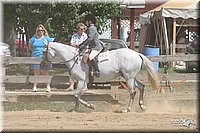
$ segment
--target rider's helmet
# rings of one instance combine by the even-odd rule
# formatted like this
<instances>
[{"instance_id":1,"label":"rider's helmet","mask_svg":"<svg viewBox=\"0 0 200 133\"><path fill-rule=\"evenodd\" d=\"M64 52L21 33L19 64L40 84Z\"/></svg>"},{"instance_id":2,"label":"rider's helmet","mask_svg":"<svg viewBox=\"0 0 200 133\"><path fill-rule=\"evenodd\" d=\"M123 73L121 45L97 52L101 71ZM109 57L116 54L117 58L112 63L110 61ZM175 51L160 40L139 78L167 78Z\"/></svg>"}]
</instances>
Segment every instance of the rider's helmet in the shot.
<instances>
[{"instance_id":1,"label":"rider's helmet","mask_svg":"<svg viewBox=\"0 0 200 133\"><path fill-rule=\"evenodd\" d=\"M94 24L96 24L96 19L94 15L93 14L89 14L85 16L85 22L86 20L90 21Z\"/></svg>"}]
</instances>

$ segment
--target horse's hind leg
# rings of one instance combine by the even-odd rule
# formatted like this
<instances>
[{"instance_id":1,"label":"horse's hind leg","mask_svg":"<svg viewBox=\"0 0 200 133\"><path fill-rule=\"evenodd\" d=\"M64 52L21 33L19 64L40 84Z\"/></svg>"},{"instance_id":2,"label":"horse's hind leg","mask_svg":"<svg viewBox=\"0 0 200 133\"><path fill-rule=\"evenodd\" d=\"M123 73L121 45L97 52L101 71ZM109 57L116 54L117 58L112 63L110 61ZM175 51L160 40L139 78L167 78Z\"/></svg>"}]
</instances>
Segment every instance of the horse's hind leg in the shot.
<instances>
[{"instance_id":1,"label":"horse's hind leg","mask_svg":"<svg viewBox=\"0 0 200 133\"><path fill-rule=\"evenodd\" d=\"M131 110L132 104L133 104L136 93L134 81L133 83L134 80L128 80L127 83L129 90L129 96L130 94L128 105L126 110L123 111L126 112L130 112Z\"/></svg>"},{"instance_id":2,"label":"horse's hind leg","mask_svg":"<svg viewBox=\"0 0 200 133\"><path fill-rule=\"evenodd\" d=\"M139 104L140 108L144 110L145 108L143 98L144 93L144 89L145 85L136 79L134 81L134 85L138 88L140 92L139 99Z\"/></svg>"},{"instance_id":3,"label":"horse's hind leg","mask_svg":"<svg viewBox=\"0 0 200 133\"><path fill-rule=\"evenodd\" d=\"M130 95L129 100L128 106L126 110L124 111L126 112L130 112L131 110L131 108L133 104L136 93L135 88L134 91L130 92L129 95Z\"/></svg>"},{"instance_id":4,"label":"horse's hind leg","mask_svg":"<svg viewBox=\"0 0 200 133\"><path fill-rule=\"evenodd\" d=\"M126 110L123 112L130 112L131 108L133 104L136 93L135 87L136 89L136 87L138 88L140 92L139 99L139 104L140 108L144 110L145 108L143 99L144 91L144 87L146 86L135 78L134 80L128 80L127 83L129 90L130 97L129 100L128 106Z\"/></svg>"}]
</instances>

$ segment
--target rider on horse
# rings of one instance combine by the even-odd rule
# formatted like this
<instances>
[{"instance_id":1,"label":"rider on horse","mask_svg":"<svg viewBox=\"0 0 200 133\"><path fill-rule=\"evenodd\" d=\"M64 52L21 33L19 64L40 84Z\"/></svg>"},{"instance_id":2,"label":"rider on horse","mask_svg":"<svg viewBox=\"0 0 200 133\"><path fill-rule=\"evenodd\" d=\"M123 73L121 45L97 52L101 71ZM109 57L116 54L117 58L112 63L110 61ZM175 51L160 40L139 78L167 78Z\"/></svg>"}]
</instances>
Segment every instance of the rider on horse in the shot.
<instances>
[{"instance_id":1,"label":"rider on horse","mask_svg":"<svg viewBox=\"0 0 200 133\"><path fill-rule=\"evenodd\" d=\"M89 45L89 47L91 50L91 52L89 56L90 63L92 66L94 70L93 74L97 77L101 76L100 75L100 72L98 66L97 59L95 57L100 53L103 48L103 46L102 46L98 37L98 34L96 26L95 27L96 21L95 16L93 14L89 14L87 15L86 15L85 19L85 23L88 28L87 31L88 37L84 42L79 45L79 50L82 51L85 47Z\"/></svg>"}]
</instances>

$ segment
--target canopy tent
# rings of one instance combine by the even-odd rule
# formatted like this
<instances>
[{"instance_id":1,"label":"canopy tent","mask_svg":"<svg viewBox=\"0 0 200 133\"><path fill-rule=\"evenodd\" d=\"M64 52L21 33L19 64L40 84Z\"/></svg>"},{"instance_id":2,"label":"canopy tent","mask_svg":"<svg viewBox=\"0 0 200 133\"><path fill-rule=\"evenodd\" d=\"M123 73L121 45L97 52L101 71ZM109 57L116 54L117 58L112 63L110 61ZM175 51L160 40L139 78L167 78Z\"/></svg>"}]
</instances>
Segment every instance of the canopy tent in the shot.
<instances>
[{"instance_id":1,"label":"canopy tent","mask_svg":"<svg viewBox=\"0 0 200 133\"><path fill-rule=\"evenodd\" d=\"M199 18L198 11L198 4L199 0L180 0L182 1L174 0L169 0L169 1L161 5L156 8L145 13L140 15L140 19L139 21L142 25L146 24L150 24L151 23L150 20L153 15L157 12L161 12L162 17L180 18L188 19L189 18L195 19Z\"/></svg>"},{"instance_id":2,"label":"canopy tent","mask_svg":"<svg viewBox=\"0 0 200 133\"><path fill-rule=\"evenodd\" d=\"M185 26L198 26L198 22L196 21L199 19L198 10L199 12L198 6L199 0L189 0L191 1L185 0L178 1L176 0L169 0L169 1L152 10L140 15L140 19L139 21L141 25L140 38L140 46L139 51L142 52L145 44L149 37L152 41L152 36L154 39L153 45L159 46L161 50L161 54L170 54L174 55L176 52L175 53L176 45L176 37L179 31L180 30L176 31L176 27L179 26L179 27L184 25ZM156 34L153 34L153 30L154 32Z\"/></svg>"}]
</instances>

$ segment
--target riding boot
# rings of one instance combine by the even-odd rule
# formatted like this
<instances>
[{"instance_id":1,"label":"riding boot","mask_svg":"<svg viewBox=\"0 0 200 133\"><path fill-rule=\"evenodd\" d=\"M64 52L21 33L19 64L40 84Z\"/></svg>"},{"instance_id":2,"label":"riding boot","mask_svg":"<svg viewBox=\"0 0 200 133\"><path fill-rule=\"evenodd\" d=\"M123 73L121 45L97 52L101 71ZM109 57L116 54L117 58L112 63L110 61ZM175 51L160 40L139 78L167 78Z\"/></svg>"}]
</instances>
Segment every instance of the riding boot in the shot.
<instances>
[{"instance_id":1,"label":"riding boot","mask_svg":"<svg viewBox=\"0 0 200 133\"><path fill-rule=\"evenodd\" d=\"M90 61L90 62L92 66L94 69L93 73L96 77L100 77L100 72L98 66L97 60L95 58Z\"/></svg>"}]
</instances>

